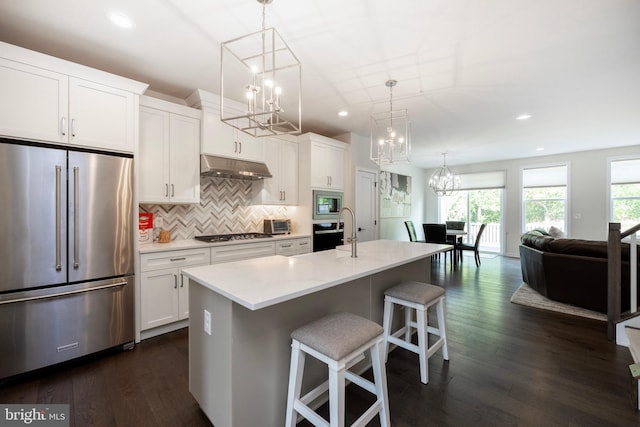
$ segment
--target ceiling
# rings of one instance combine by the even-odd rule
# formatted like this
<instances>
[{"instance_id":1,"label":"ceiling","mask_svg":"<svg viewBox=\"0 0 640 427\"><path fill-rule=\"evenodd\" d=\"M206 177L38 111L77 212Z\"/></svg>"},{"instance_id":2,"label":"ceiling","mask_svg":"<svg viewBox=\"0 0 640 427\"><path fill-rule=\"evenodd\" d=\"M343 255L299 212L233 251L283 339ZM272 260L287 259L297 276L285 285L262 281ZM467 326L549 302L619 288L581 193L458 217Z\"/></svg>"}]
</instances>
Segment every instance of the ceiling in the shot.
<instances>
[{"instance_id":1,"label":"ceiling","mask_svg":"<svg viewBox=\"0 0 640 427\"><path fill-rule=\"evenodd\" d=\"M441 165L444 150L450 165L640 144L640 2L636 0L276 0L266 7L266 27L275 27L302 62L303 84L303 130L331 136L349 131L369 136L369 115L389 109L388 78L399 81L393 92L394 109L408 109L412 124L413 164L426 168ZM148 83L153 91L184 99L197 87L220 94L220 43L261 29L262 7L256 0L24 0L0 2L0 40ZM123 12L133 19L136 27L127 31L111 24L106 16L111 11ZM336 116L341 108L350 111L347 117ZM514 119L524 112L532 116L527 120Z\"/></svg>"}]
</instances>

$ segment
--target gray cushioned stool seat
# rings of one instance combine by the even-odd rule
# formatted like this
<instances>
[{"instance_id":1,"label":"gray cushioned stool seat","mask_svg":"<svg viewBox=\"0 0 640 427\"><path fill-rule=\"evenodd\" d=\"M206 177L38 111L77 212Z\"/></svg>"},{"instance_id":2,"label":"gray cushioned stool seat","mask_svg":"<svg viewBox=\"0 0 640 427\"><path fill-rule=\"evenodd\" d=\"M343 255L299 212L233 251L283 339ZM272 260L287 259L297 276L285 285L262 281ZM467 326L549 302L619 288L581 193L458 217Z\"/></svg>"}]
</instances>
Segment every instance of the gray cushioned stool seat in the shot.
<instances>
[{"instance_id":1,"label":"gray cushioned stool seat","mask_svg":"<svg viewBox=\"0 0 640 427\"><path fill-rule=\"evenodd\" d=\"M339 312L324 317L292 331L291 337L303 344L335 360L340 360L366 343L383 333L383 328L374 322L351 313Z\"/></svg>"},{"instance_id":2,"label":"gray cushioned stool seat","mask_svg":"<svg viewBox=\"0 0 640 427\"><path fill-rule=\"evenodd\" d=\"M425 305L425 304L438 298L445 294L444 288L429 284L412 281L407 281L386 290L385 295L396 298L415 303Z\"/></svg>"}]
</instances>

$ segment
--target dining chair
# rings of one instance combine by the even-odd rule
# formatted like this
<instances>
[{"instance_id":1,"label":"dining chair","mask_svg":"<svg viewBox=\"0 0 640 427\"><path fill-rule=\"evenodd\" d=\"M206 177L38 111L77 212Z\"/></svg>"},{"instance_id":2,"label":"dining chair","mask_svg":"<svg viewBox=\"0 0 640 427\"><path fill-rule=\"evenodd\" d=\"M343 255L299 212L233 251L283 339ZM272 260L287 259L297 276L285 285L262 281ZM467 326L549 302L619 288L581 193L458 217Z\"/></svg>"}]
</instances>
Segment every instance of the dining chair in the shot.
<instances>
[{"instance_id":1,"label":"dining chair","mask_svg":"<svg viewBox=\"0 0 640 427\"><path fill-rule=\"evenodd\" d=\"M418 242L415 229L413 222L409 220L404 222L405 225L408 233L409 234L409 238L411 242Z\"/></svg>"},{"instance_id":2,"label":"dining chair","mask_svg":"<svg viewBox=\"0 0 640 427\"><path fill-rule=\"evenodd\" d=\"M451 243L447 241L446 224L436 224L426 223L422 225L425 237L425 242L428 243L447 244ZM453 264L453 249L446 251L450 253L451 257L451 261ZM446 260L446 253L445 254L445 262Z\"/></svg>"},{"instance_id":3,"label":"dining chair","mask_svg":"<svg viewBox=\"0 0 640 427\"><path fill-rule=\"evenodd\" d=\"M478 250L481 237L485 229L486 224L481 224L480 228L476 237L475 242L473 245L462 243L457 244L455 248L459 253L460 257L460 261L462 264L463 252L464 250L473 251L475 260L476 266L479 267L481 263L480 261L479 250Z\"/></svg>"},{"instance_id":4,"label":"dining chair","mask_svg":"<svg viewBox=\"0 0 640 427\"><path fill-rule=\"evenodd\" d=\"M466 223L466 221L445 221L446 227L449 230L464 230ZM449 236L448 234L447 238L448 242L452 244L457 244L460 239L461 241L461 236L457 236L453 235Z\"/></svg>"}]
</instances>

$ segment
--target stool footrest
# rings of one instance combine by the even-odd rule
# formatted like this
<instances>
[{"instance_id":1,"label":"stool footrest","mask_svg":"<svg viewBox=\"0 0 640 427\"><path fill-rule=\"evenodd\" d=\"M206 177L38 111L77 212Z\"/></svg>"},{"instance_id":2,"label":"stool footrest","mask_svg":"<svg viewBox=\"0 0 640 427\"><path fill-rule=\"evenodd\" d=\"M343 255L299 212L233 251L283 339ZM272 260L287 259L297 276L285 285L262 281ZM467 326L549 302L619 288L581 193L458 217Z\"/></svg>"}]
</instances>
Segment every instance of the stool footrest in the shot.
<instances>
[{"instance_id":1,"label":"stool footrest","mask_svg":"<svg viewBox=\"0 0 640 427\"><path fill-rule=\"evenodd\" d=\"M391 343L406 349L415 353L419 353L419 347L416 345L394 336L389 336L387 342Z\"/></svg>"},{"instance_id":2,"label":"stool footrest","mask_svg":"<svg viewBox=\"0 0 640 427\"><path fill-rule=\"evenodd\" d=\"M351 425L354 426L366 426L378 413L382 407L382 401L378 400L363 414Z\"/></svg>"},{"instance_id":3,"label":"stool footrest","mask_svg":"<svg viewBox=\"0 0 640 427\"><path fill-rule=\"evenodd\" d=\"M302 416L308 420L315 426L324 426L328 427L331 425L327 421L306 405L298 400L294 401L294 407L295 411L302 415Z\"/></svg>"}]
</instances>

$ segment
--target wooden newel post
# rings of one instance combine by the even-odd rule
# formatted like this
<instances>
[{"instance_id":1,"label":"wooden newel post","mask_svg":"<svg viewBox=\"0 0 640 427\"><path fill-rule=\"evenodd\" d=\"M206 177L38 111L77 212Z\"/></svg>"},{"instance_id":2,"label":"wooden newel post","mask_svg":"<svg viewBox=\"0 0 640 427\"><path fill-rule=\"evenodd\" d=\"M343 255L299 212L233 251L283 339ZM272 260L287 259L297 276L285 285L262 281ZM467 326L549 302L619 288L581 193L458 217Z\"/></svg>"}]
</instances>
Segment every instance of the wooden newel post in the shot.
<instances>
[{"instance_id":1,"label":"wooden newel post","mask_svg":"<svg viewBox=\"0 0 640 427\"><path fill-rule=\"evenodd\" d=\"M620 320L621 310L621 223L609 223L608 244L608 262L607 299L607 319L608 323L607 332L609 340L615 340L615 331L616 323Z\"/></svg>"}]
</instances>

